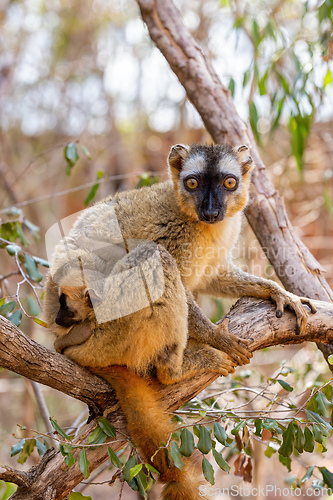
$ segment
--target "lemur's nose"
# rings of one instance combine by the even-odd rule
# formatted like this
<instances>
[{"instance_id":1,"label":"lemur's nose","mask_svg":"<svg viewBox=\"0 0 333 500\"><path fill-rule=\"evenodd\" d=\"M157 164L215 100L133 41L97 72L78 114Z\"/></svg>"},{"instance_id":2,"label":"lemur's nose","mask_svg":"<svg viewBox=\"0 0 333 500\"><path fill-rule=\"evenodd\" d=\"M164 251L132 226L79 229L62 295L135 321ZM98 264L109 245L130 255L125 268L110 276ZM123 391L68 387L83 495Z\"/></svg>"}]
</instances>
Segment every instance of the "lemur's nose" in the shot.
<instances>
[{"instance_id":1,"label":"lemur's nose","mask_svg":"<svg viewBox=\"0 0 333 500\"><path fill-rule=\"evenodd\" d=\"M205 220L206 220L209 222L214 222L214 221L219 215L220 211L217 209L213 209L209 210L205 210L203 213L203 216Z\"/></svg>"}]
</instances>

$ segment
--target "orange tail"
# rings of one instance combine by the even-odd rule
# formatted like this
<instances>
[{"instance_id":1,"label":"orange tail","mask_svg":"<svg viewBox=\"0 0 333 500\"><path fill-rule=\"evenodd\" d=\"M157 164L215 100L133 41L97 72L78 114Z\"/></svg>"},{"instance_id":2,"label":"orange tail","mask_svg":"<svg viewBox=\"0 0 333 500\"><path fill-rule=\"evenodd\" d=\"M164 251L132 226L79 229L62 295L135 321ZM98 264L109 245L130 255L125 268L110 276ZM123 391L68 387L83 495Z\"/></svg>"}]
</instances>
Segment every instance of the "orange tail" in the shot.
<instances>
[{"instance_id":1,"label":"orange tail","mask_svg":"<svg viewBox=\"0 0 333 500\"><path fill-rule=\"evenodd\" d=\"M182 471L168 462L165 449L161 449L156 453L162 442L166 443L175 429L163 409L158 403L159 395L153 387L153 383L129 370L125 367L114 366L105 369L91 370L108 381L115 390L121 407L126 417L128 430L143 459L150 464L160 472L160 482L167 483L164 488L162 496L163 500L198 500L204 498L199 492L199 486L204 482L197 479L200 474L200 469L193 459L186 459L186 464ZM155 454L153 460L150 458Z\"/></svg>"}]
</instances>

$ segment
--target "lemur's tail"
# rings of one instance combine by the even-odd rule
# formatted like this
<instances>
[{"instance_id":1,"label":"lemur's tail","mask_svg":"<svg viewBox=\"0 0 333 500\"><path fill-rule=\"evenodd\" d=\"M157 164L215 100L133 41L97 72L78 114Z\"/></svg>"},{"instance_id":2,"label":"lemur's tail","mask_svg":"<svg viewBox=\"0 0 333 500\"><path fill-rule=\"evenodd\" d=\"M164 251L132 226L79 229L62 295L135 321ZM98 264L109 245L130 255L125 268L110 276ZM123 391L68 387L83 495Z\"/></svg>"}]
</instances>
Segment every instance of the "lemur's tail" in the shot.
<instances>
[{"instance_id":1,"label":"lemur's tail","mask_svg":"<svg viewBox=\"0 0 333 500\"><path fill-rule=\"evenodd\" d=\"M166 450L163 448L156 452L161 446L162 442L166 443L175 429L164 410L158 402L159 396L151 381L138 375L122 366L113 366L93 371L108 381L115 390L118 400L127 420L127 427L130 435L144 460L149 463L160 472L160 481L166 483L162 495L162 500L198 500L204 498L204 494L199 494L199 488L204 482L197 477L201 477L200 466L198 466L196 458L185 458L185 466L182 471L168 461Z\"/></svg>"}]
</instances>

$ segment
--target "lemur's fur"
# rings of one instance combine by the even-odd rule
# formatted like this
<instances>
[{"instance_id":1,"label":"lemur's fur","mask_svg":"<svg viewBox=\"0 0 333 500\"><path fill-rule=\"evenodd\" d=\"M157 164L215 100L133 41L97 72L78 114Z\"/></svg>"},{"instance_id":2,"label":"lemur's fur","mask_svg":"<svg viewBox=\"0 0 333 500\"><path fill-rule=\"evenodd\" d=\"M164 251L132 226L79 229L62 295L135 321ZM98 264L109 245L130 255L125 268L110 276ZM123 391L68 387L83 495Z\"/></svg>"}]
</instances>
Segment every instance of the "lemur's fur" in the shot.
<instances>
[{"instance_id":1,"label":"lemur's fur","mask_svg":"<svg viewBox=\"0 0 333 500\"><path fill-rule=\"evenodd\" d=\"M173 429L159 403L152 375L162 384L171 384L204 371L214 371L224 376L233 372L235 366L248 363L251 355L247 348L249 344L230 334L225 322L217 326L211 323L200 310L194 298L199 293L220 296L252 296L275 300L277 307L277 317L281 316L284 304L291 306L296 314L298 330L304 331L307 319L305 304L315 311L308 299L300 298L286 291L274 282L253 276L240 270L231 262L230 252L239 238L243 209L247 202L252 162L247 146L233 148L227 145L176 145L171 150L169 157L170 180L132 191L118 193L85 210L76 222L68 236L57 246L46 289L45 302L46 321L56 336L55 348L60 352L108 380L115 389L128 423L128 429L143 458L149 463L162 441L166 442ZM163 494L163 500L195 500L200 498L198 488L200 481L195 460L189 459L183 472L168 463L164 450L159 450L152 463L161 473L160 480L166 483ZM162 280L162 295L153 297L157 279ZM137 295L141 285L142 294Z\"/></svg>"}]
</instances>

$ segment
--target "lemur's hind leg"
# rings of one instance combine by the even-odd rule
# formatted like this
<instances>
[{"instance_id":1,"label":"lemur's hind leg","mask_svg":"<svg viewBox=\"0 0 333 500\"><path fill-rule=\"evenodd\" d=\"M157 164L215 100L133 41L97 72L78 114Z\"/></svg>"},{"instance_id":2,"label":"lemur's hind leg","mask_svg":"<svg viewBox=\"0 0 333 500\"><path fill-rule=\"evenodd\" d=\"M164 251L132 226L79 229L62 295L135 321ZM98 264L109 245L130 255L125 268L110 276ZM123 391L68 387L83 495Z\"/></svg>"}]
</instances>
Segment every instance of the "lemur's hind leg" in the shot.
<instances>
[{"instance_id":1,"label":"lemur's hind leg","mask_svg":"<svg viewBox=\"0 0 333 500\"><path fill-rule=\"evenodd\" d=\"M170 353L164 358L161 357L156 365L157 377L162 384L172 384L200 373L209 372L215 372L226 377L230 373L234 372L236 363L230 359L227 354L208 345L200 343L190 338L181 358L176 353Z\"/></svg>"}]
</instances>

